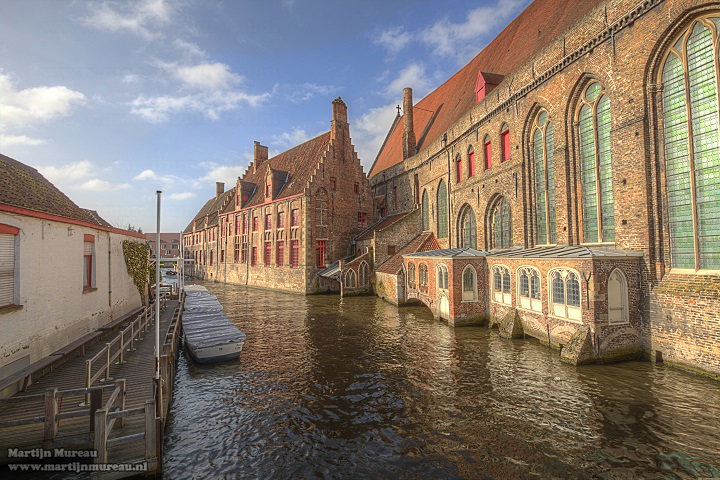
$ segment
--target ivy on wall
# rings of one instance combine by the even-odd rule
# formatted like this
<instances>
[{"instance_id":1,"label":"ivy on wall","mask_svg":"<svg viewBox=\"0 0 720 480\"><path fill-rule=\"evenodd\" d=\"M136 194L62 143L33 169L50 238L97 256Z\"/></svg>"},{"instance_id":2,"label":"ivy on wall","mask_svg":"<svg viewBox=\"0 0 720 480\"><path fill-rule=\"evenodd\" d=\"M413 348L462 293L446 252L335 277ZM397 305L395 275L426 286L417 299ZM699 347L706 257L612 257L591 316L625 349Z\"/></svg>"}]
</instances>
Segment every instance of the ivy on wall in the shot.
<instances>
[{"instance_id":1,"label":"ivy on wall","mask_svg":"<svg viewBox=\"0 0 720 480\"><path fill-rule=\"evenodd\" d=\"M146 305L146 298L148 275L149 273L151 276L150 282L154 284L155 270L149 267L149 248L147 244L128 240L123 240L123 251L128 274L130 275L141 296L142 303Z\"/></svg>"}]
</instances>

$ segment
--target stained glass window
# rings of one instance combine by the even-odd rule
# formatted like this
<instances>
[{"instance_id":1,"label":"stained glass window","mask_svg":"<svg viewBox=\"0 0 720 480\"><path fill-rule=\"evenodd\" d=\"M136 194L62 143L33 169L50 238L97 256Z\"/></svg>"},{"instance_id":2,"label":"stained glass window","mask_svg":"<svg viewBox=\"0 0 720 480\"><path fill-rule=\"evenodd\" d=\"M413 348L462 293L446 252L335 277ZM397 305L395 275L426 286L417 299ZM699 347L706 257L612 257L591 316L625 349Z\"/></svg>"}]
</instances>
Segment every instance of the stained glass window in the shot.
<instances>
[{"instance_id":1,"label":"stained glass window","mask_svg":"<svg viewBox=\"0 0 720 480\"><path fill-rule=\"evenodd\" d=\"M540 245L556 243L556 228L554 166L553 154L554 150L554 131L552 123L548 121L548 115L546 111L541 111L535 122L533 137L533 151L535 171L535 196L537 228L536 237L536 243Z\"/></svg>"},{"instance_id":2,"label":"stained glass window","mask_svg":"<svg viewBox=\"0 0 720 480\"><path fill-rule=\"evenodd\" d=\"M429 224L429 217L430 219L429 210L429 203L427 190L424 190L422 197L422 230L427 231L430 229Z\"/></svg>"},{"instance_id":3,"label":"stained glass window","mask_svg":"<svg viewBox=\"0 0 720 480\"><path fill-rule=\"evenodd\" d=\"M610 101L599 83L595 82L589 85L584 93L579 114L580 169L582 188L583 236L585 242L613 242L615 238L610 134L611 126Z\"/></svg>"},{"instance_id":4,"label":"stained glass window","mask_svg":"<svg viewBox=\"0 0 720 480\"><path fill-rule=\"evenodd\" d=\"M718 97L717 61L712 48L718 39L713 37L714 28L710 22L720 20L704 18L695 22L683 33L669 54L662 72L666 178L669 219L671 266L677 268L700 269L720 269L720 194L720 133L718 129Z\"/></svg>"},{"instance_id":5,"label":"stained glass window","mask_svg":"<svg viewBox=\"0 0 720 480\"><path fill-rule=\"evenodd\" d=\"M437 204L438 208L437 217L437 236L440 240L448 237L448 222L447 199L447 188L445 182L441 179L437 193Z\"/></svg>"}]
</instances>

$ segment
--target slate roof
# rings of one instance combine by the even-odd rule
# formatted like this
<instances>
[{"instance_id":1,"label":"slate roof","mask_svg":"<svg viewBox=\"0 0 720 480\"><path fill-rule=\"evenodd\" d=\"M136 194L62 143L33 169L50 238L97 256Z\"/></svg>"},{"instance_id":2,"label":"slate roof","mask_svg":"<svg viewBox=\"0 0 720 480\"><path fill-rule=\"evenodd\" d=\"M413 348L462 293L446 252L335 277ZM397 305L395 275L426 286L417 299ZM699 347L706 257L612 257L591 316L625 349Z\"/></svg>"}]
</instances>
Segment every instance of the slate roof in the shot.
<instances>
[{"instance_id":1,"label":"slate roof","mask_svg":"<svg viewBox=\"0 0 720 480\"><path fill-rule=\"evenodd\" d=\"M406 216L414 212L413 211L397 214L389 215L380 219L373 224L355 237L355 241L360 241L372 239L375 231L381 231L386 228L392 225Z\"/></svg>"},{"instance_id":2,"label":"slate roof","mask_svg":"<svg viewBox=\"0 0 720 480\"><path fill-rule=\"evenodd\" d=\"M66 218L104 226L110 226L98 216L94 216L78 206L44 177L35 169L7 156L0 154L0 203Z\"/></svg>"},{"instance_id":3,"label":"slate roof","mask_svg":"<svg viewBox=\"0 0 720 480\"><path fill-rule=\"evenodd\" d=\"M490 74L509 75L544 48L556 37L569 28L598 4L601 0L573 0L572 5L566 0L535 0L471 61L444 83L417 103L413 109L414 130L416 135L418 152L444 133L476 104L475 88L479 72ZM403 161L402 150L403 122L396 117L385 141L369 173L371 177L386 169Z\"/></svg>"},{"instance_id":4,"label":"slate roof","mask_svg":"<svg viewBox=\"0 0 720 480\"><path fill-rule=\"evenodd\" d=\"M536 247L526 249L522 248L506 250L501 252L493 252L488 255L489 257L515 259L531 258L535 259L552 258L569 258L573 259L594 258L616 258L639 257L643 256L642 252L613 249L606 249L581 246L558 245L549 247Z\"/></svg>"},{"instance_id":5,"label":"slate roof","mask_svg":"<svg viewBox=\"0 0 720 480\"><path fill-rule=\"evenodd\" d=\"M336 262L322 270L318 272L318 275L327 278L335 280L340 281L340 277L341 273L339 265L339 262Z\"/></svg>"},{"instance_id":6,"label":"slate roof","mask_svg":"<svg viewBox=\"0 0 720 480\"><path fill-rule=\"evenodd\" d=\"M377 272L393 274L396 274L401 267L403 260L403 255L418 252L422 252L432 250L436 250L440 248L438 243L433 233L431 232L423 232L408 243L398 252L387 260L380 266L376 270Z\"/></svg>"},{"instance_id":7,"label":"slate roof","mask_svg":"<svg viewBox=\"0 0 720 480\"><path fill-rule=\"evenodd\" d=\"M256 206L265 202L264 193L264 186L267 164L276 172L274 177L275 187L273 194L273 200L284 198L303 193L306 185L321 159L322 154L330 148L330 132L326 132L297 146L266 160L262 161L254 173L250 168L241 179L244 181L258 185L254 193L241 208Z\"/></svg>"},{"instance_id":8,"label":"slate roof","mask_svg":"<svg viewBox=\"0 0 720 480\"><path fill-rule=\"evenodd\" d=\"M469 248L449 248L447 249L442 249L406 254L402 256L409 258L479 258L488 256L488 252Z\"/></svg>"}]
</instances>

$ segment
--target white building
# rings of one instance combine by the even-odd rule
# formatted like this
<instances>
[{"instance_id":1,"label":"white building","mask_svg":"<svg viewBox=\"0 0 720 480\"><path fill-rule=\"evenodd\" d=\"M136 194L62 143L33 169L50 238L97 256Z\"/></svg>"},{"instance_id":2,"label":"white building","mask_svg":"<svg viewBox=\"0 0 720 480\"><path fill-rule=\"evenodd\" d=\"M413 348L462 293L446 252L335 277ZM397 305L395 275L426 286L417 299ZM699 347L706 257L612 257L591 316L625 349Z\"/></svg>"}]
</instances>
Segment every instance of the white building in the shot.
<instances>
[{"instance_id":1,"label":"white building","mask_svg":"<svg viewBox=\"0 0 720 480\"><path fill-rule=\"evenodd\" d=\"M92 211L81 209L34 169L0 154L0 391L5 395L12 393L20 385L8 382L21 371L33 370L34 366L47 366L49 360L60 359L59 352L107 324L141 306L141 297L127 270L123 250L123 240L145 243L145 235L114 228Z\"/></svg>"}]
</instances>

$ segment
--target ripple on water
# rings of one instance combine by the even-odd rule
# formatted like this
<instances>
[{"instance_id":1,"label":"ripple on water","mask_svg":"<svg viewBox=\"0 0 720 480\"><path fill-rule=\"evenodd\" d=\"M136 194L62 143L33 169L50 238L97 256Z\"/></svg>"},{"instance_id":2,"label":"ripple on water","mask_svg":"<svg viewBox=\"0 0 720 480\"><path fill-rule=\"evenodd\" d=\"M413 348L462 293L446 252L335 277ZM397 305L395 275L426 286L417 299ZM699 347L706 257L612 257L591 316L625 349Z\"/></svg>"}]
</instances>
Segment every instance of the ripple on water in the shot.
<instances>
[{"instance_id":1,"label":"ripple on water","mask_svg":"<svg viewBox=\"0 0 720 480\"><path fill-rule=\"evenodd\" d=\"M301 296L209 283L208 288L219 297L230 319L249 335L239 362L199 367L181 356L178 363L175 391L165 449L166 478L244 477L249 478L676 478L720 477L720 394L717 382L639 362L577 368L560 363L557 353L531 341L504 340L484 328L453 329L434 321L427 309L416 307L398 309L374 297L343 299L333 296Z\"/></svg>"}]
</instances>

